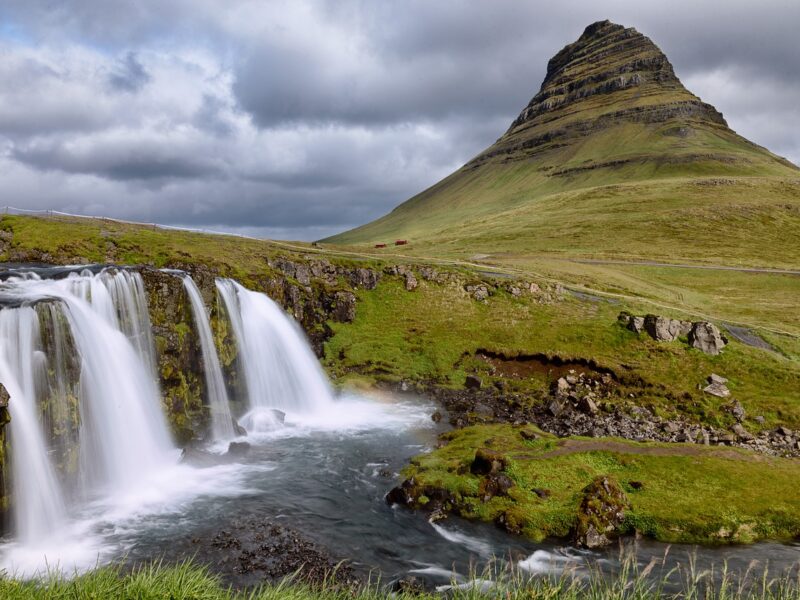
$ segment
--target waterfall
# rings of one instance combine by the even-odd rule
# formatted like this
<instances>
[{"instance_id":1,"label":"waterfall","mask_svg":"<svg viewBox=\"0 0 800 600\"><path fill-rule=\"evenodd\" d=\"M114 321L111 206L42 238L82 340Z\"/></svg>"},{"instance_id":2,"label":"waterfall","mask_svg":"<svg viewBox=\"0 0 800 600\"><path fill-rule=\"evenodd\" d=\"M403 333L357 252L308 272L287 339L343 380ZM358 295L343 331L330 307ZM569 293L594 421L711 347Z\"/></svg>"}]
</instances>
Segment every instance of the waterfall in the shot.
<instances>
[{"instance_id":1,"label":"waterfall","mask_svg":"<svg viewBox=\"0 0 800 600\"><path fill-rule=\"evenodd\" d=\"M277 304L264 294L252 291L229 279L218 279L216 284L232 326L246 387L250 413L242 419L242 425L247 429L257 430L269 426L269 409L277 409L290 413L308 413L323 409L332 402L332 393L326 378L301 329Z\"/></svg>"},{"instance_id":2,"label":"waterfall","mask_svg":"<svg viewBox=\"0 0 800 600\"><path fill-rule=\"evenodd\" d=\"M175 452L161 405L142 278L134 272L105 270L94 275L87 270L60 280L42 280L35 276L11 277L0 285L0 294L10 307L0 310L0 378L10 395L14 511L19 537L30 541L51 533L64 514L64 496L44 437L38 416L49 403L51 394L64 394L68 388L77 390L80 411L78 472L75 483L84 495L134 489L154 469L175 462ZM77 374L66 368L63 329L67 329L76 354ZM52 337L47 345L52 356L45 355L39 329L41 319ZM60 310L35 311L31 305L44 301L59 304Z\"/></svg>"},{"instance_id":3,"label":"waterfall","mask_svg":"<svg viewBox=\"0 0 800 600\"><path fill-rule=\"evenodd\" d=\"M227 440L235 437L233 422L230 410L228 394L225 385L217 351L215 347L209 320L202 297L196 285L190 276L186 275L183 279L183 284L191 303L193 318L200 342L202 352L208 402L211 411L213 440Z\"/></svg>"},{"instance_id":4,"label":"waterfall","mask_svg":"<svg viewBox=\"0 0 800 600\"><path fill-rule=\"evenodd\" d=\"M27 306L0 311L0 379L10 396L9 407L12 417L10 424L10 441L15 499L14 521L17 535L24 543L40 539L60 527L66 517L62 492L53 467L49 460L44 435L38 418L37 393L42 387L36 372L41 365L42 357L38 316L32 307Z\"/></svg>"}]
</instances>

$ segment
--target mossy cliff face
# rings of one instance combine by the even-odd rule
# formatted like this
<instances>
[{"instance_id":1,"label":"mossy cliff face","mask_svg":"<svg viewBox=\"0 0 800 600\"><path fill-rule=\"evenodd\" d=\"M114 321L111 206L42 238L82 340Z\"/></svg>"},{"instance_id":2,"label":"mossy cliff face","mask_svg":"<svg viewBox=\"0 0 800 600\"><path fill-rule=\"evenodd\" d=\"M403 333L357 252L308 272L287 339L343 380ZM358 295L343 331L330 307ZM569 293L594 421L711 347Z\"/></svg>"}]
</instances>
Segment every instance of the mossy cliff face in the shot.
<instances>
[{"instance_id":1,"label":"mossy cliff face","mask_svg":"<svg viewBox=\"0 0 800 600\"><path fill-rule=\"evenodd\" d=\"M182 283L182 275L176 272L145 267L139 269L145 285L157 354L159 374L165 410L179 444L202 437L208 428L209 420L205 395L205 377L201 349L197 336L190 303ZM374 289L381 277L380 272L373 268L333 264L326 260L306 260L277 256L266 261L261 272L239 275L236 279L249 288L266 294L289 312L304 329L316 354L322 357L325 341L333 334L328 322L349 322L354 318L356 309L356 289ZM227 316L218 301L215 282L217 278L231 276L229 269L174 261L169 267L189 274L199 289L208 311L223 372L232 401L243 397L243 383L239 375L236 346ZM233 406L234 415L244 413L244 407Z\"/></svg>"}]
</instances>

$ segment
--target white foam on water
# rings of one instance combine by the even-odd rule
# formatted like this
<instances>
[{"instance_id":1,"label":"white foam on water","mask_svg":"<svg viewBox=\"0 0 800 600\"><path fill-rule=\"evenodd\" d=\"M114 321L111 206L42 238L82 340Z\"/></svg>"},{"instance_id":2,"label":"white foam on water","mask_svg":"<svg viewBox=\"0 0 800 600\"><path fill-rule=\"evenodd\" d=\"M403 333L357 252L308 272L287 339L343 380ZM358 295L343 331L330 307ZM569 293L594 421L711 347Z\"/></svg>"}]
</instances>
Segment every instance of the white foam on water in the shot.
<instances>
[{"instance_id":1,"label":"white foam on water","mask_svg":"<svg viewBox=\"0 0 800 600\"><path fill-rule=\"evenodd\" d=\"M570 569L574 569L584 562L581 556L571 556L559 554L542 549L535 551L527 558L517 563L518 567L532 574L547 574L560 573Z\"/></svg>"},{"instance_id":2,"label":"white foam on water","mask_svg":"<svg viewBox=\"0 0 800 600\"><path fill-rule=\"evenodd\" d=\"M465 547L471 551L484 557L491 557L493 553L491 544L485 541L467 535L459 531L452 529L448 529L436 523L432 522L430 524L439 535L451 542Z\"/></svg>"}]
</instances>

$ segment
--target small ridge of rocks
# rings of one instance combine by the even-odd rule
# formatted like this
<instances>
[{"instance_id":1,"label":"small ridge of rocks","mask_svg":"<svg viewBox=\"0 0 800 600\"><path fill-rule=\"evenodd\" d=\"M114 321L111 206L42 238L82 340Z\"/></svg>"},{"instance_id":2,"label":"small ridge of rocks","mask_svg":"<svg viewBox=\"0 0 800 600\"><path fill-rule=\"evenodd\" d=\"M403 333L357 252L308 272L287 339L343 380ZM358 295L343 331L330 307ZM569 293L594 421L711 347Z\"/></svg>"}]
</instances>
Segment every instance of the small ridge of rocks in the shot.
<instances>
[{"instance_id":1,"label":"small ridge of rocks","mask_svg":"<svg viewBox=\"0 0 800 600\"><path fill-rule=\"evenodd\" d=\"M464 390L431 387L427 391L446 408L451 425L459 428L475 424L489 423L534 424L544 431L560 436L617 437L637 441L680 442L745 448L773 456L800 456L800 432L784 427L755 433L748 429L748 421L760 428L764 422L763 416L758 415L749 420L741 403L734 399L720 407L734 418L735 423L728 428L717 428L699 424L680 417L666 418L657 415L647 407L636 405L634 399L616 397L615 381L608 375L592 375L572 370L569 374L554 381L548 396L544 400L524 394L506 393L493 386L486 386L475 376ZM713 373L707 380L709 386L726 386L727 379Z\"/></svg>"},{"instance_id":2,"label":"small ridge of rocks","mask_svg":"<svg viewBox=\"0 0 800 600\"><path fill-rule=\"evenodd\" d=\"M716 325L707 321L700 321L694 322L650 314L643 316L637 316L625 311L618 315L619 322L629 330L639 334L645 333L655 340L662 342L672 342L677 340L681 337L686 337L690 346L710 355L718 355L728 342Z\"/></svg>"}]
</instances>

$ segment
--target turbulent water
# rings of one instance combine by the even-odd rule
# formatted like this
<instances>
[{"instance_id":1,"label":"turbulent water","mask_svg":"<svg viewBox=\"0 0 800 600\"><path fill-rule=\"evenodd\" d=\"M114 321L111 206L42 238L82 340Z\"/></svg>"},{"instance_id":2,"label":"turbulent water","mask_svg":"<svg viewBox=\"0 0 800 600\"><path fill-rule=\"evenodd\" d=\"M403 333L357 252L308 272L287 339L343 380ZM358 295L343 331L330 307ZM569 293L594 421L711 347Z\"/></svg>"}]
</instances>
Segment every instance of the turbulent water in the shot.
<instances>
[{"instance_id":1,"label":"turbulent water","mask_svg":"<svg viewBox=\"0 0 800 600\"><path fill-rule=\"evenodd\" d=\"M248 413L241 419L242 426L249 431L266 431L276 426L273 409L292 414L314 414L325 410L332 403L332 393L325 376L297 323L287 317L284 311L266 295L248 290L231 279L219 279L216 284L232 326L247 390Z\"/></svg>"},{"instance_id":2,"label":"turbulent water","mask_svg":"<svg viewBox=\"0 0 800 600\"><path fill-rule=\"evenodd\" d=\"M206 393L211 414L212 426L212 436L215 441L231 440L236 435L230 408L230 404L218 355L205 306L199 290L190 276L184 276L182 282L189 297L195 326L201 346L206 386Z\"/></svg>"},{"instance_id":3,"label":"turbulent water","mask_svg":"<svg viewBox=\"0 0 800 600\"><path fill-rule=\"evenodd\" d=\"M52 567L70 574L114 559L204 558L204 548L194 543L251 517L285 522L367 575L377 568L385 580L412 574L440 586L464 583L468 575L496 557L533 574L589 569L592 563L612 571L620 564L617 554L580 552L553 544L536 544L505 534L493 526L451 519L433 524L420 513L386 505L383 495L398 481L400 468L413 456L434 447L440 427L428 417L435 408L420 399L335 397L300 328L273 301L230 280L218 280L219 317L229 319L245 389L227 390L205 304L193 281L183 274L183 284L191 304L193 326L200 343L214 439L227 441L235 435L228 399L237 392L248 409L240 423L248 429L249 455L221 458L219 445L211 446L212 466L182 464L162 412L150 320L141 277L132 271L67 269L43 273L24 268L0 281L0 380L9 394L13 532L0 543L0 567L20 575L34 575ZM769 557L775 572L800 560L800 547L762 543L758 546L699 551L694 559L698 568L726 559L733 568L746 568L751 559ZM641 542L638 547L640 564L665 554L665 545ZM665 569L689 560L690 548L672 548ZM243 577L234 583L253 583Z\"/></svg>"}]
</instances>

